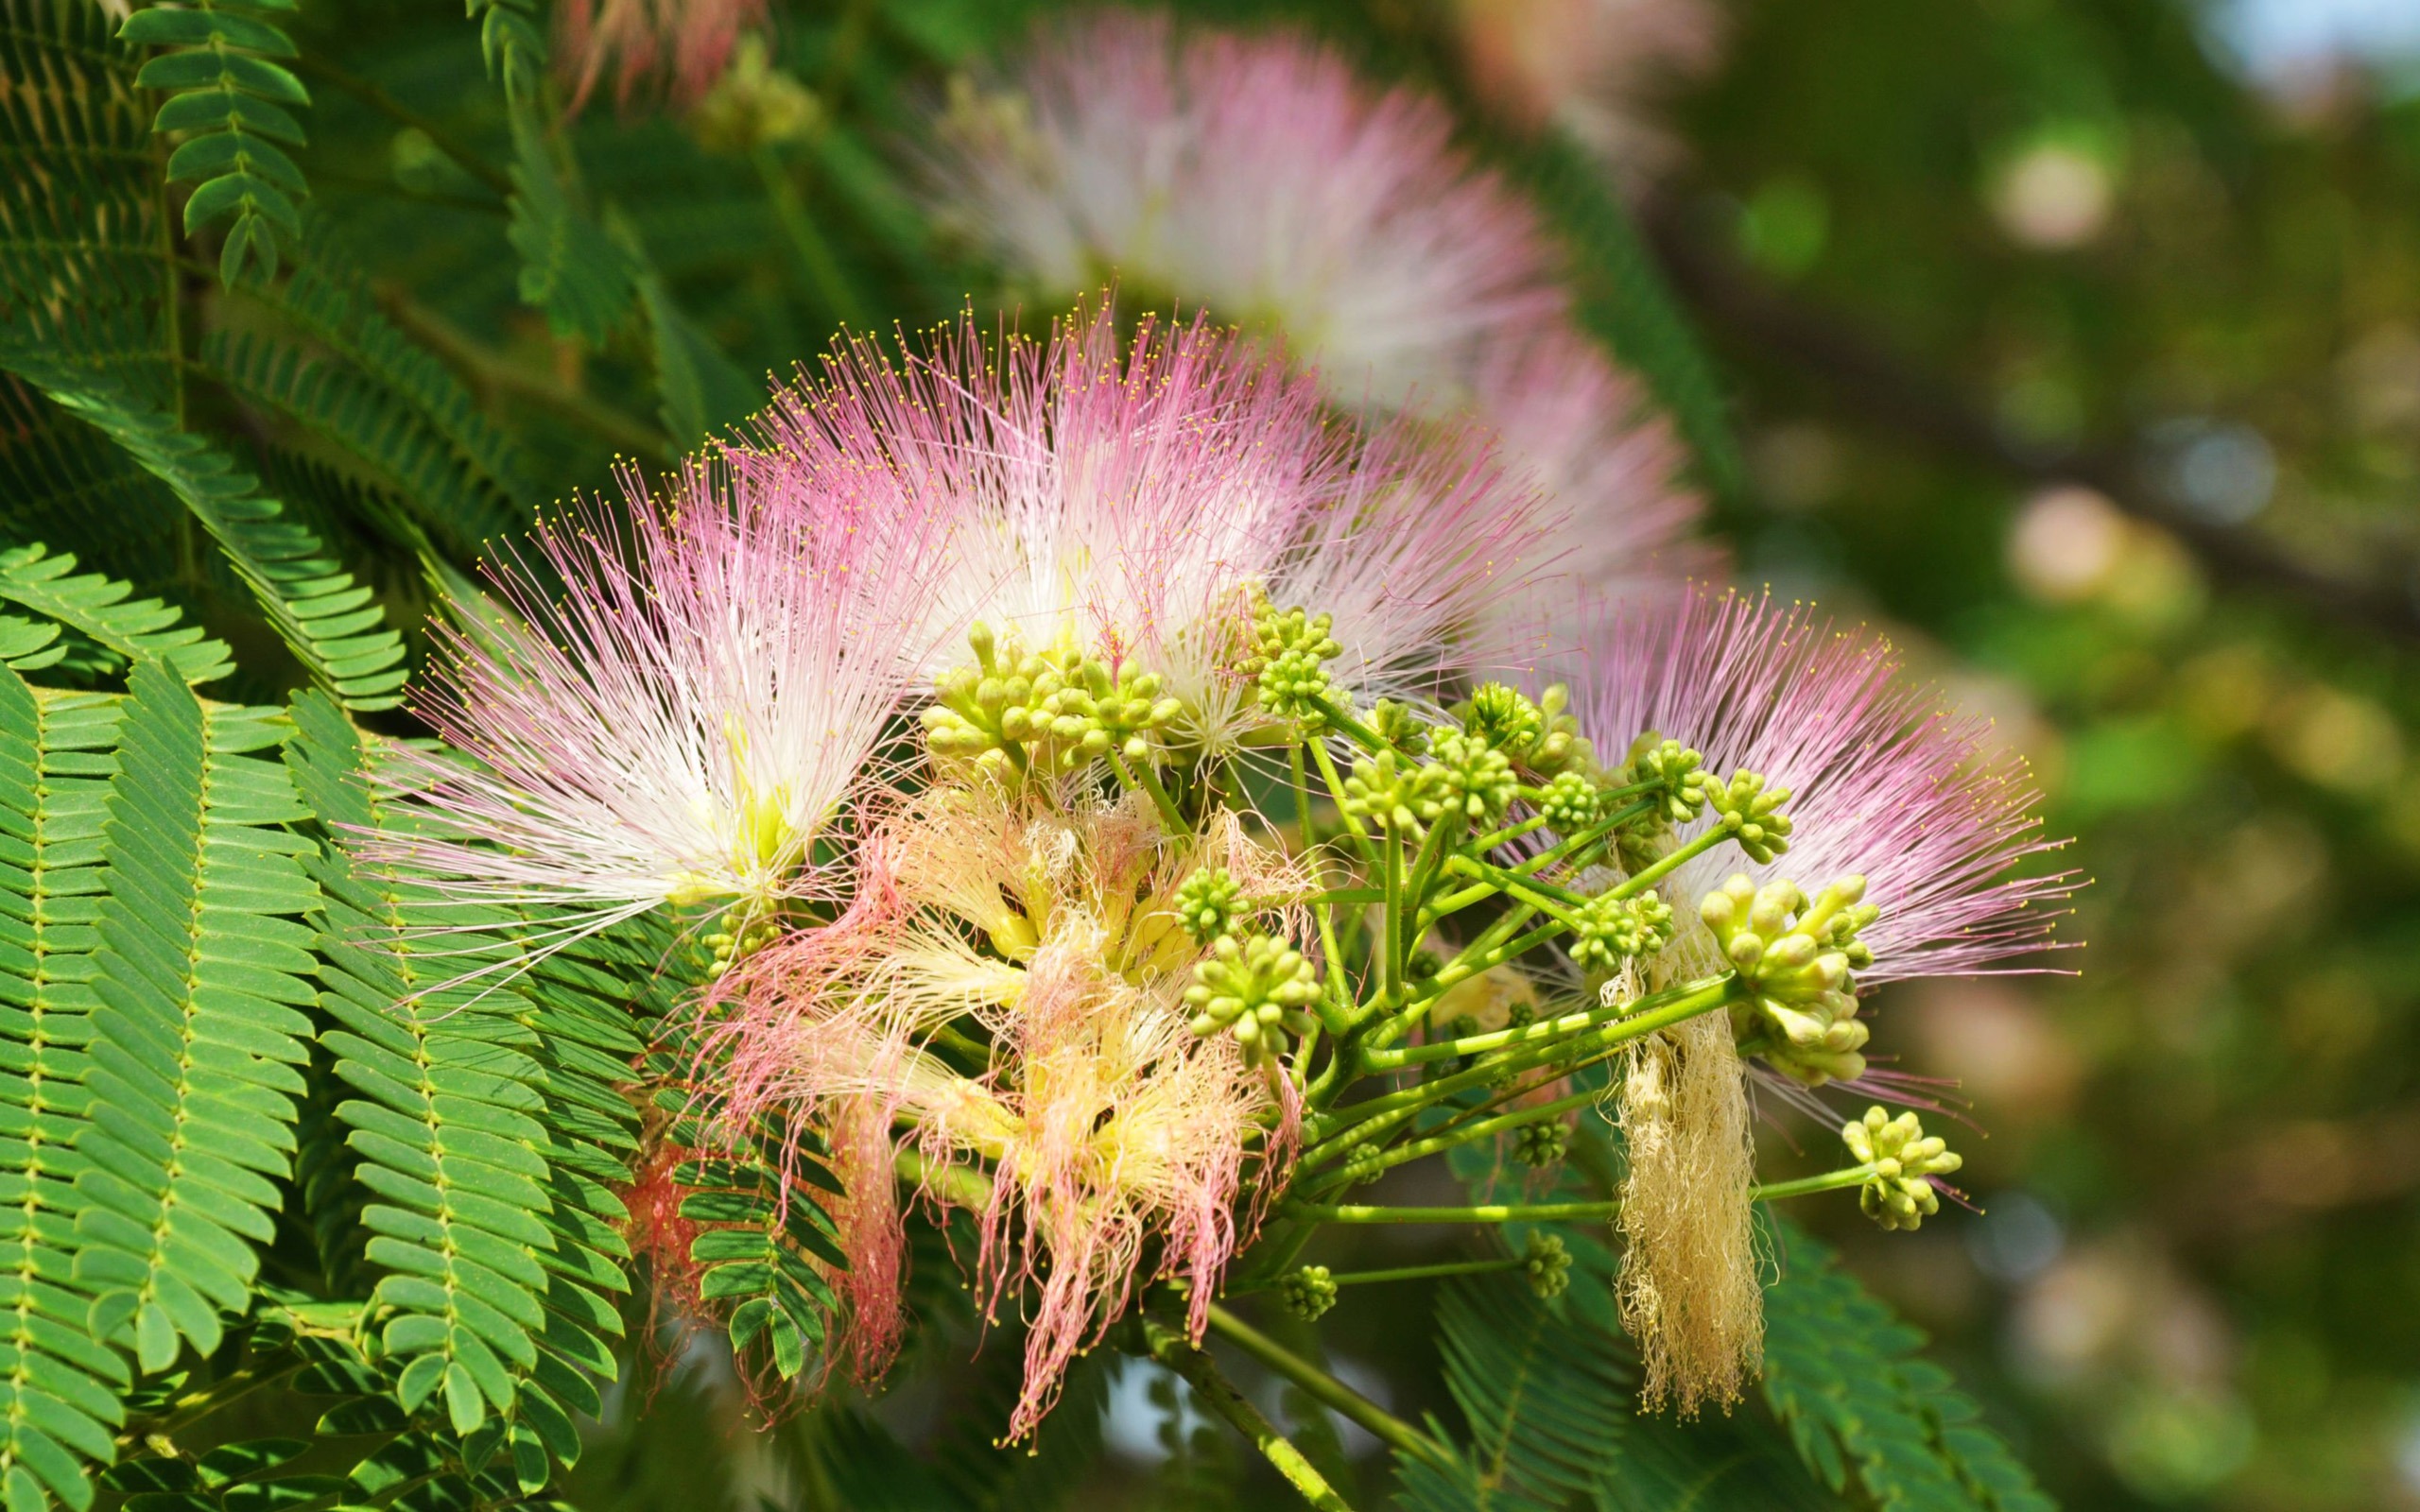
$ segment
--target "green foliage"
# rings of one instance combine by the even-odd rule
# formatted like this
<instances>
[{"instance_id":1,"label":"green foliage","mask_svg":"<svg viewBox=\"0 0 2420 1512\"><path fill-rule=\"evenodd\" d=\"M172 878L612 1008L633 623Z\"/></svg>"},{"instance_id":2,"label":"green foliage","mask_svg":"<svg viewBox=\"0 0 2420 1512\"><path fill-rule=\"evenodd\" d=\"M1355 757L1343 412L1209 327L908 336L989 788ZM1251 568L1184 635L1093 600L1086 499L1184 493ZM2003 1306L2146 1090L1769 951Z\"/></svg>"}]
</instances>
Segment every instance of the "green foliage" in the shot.
<instances>
[{"instance_id":1,"label":"green foliage","mask_svg":"<svg viewBox=\"0 0 2420 1512\"><path fill-rule=\"evenodd\" d=\"M1711 1512L1824 1507L1826 1502L1770 1434L1732 1420L1650 1424L1634 1409L1634 1377L1627 1346L1574 1297L1544 1302L1517 1277L1465 1278L1449 1285L1436 1314L1448 1388L1464 1417L1471 1438L1444 1466L1399 1453L1402 1504L1412 1512L1495 1512L1560 1508L1584 1499L1608 1512L1648 1512L1682 1506ZM1582 1246L1584 1287L1609 1284L1601 1248Z\"/></svg>"},{"instance_id":2,"label":"green foliage","mask_svg":"<svg viewBox=\"0 0 2420 1512\"><path fill-rule=\"evenodd\" d=\"M1846 1489L1853 1478L1881 1507L1910 1512L1976 1508L1988 1512L2048 1512L2052 1505L1999 1438L1981 1425L1975 1402L1955 1389L1946 1373L1917 1356L1924 1337L1872 1297L1822 1246L1794 1230L1783 1229L1788 1263L1781 1280L1768 1292L1765 1394L1810 1468L1837 1491Z\"/></svg>"},{"instance_id":3,"label":"green foliage","mask_svg":"<svg viewBox=\"0 0 2420 1512\"><path fill-rule=\"evenodd\" d=\"M532 519L539 499L520 447L486 415L462 383L380 313L360 272L361 258L334 229L314 220L296 252L294 274L280 284L247 284L244 293L274 312L334 361L307 354L263 333L215 333L202 343L201 359L214 375L249 399L280 411L342 448L383 482L444 549L464 561Z\"/></svg>"},{"instance_id":4,"label":"green foliage","mask_svg":"<svg viewBox=\"0 0 2420 1512\"><path fill-rule=\"evenodd\" d=\"M310 933L297 919L315 905L316 892L296 858L305 844L274 827L303 816L283 766L238 754L264 743L265 726L238 712L209 712L158 662L144 660L132 671L102 845L112 893L100 911L94 971L89 1127L79 1142L77 1279L94 1293L95 1334L130 1347L143 1370L159 1371L176 1360L181 1338L206 1355L220 1344L224 1315L245 1313L279 1196L273 1183L289 1174L295 1108L310 1023L295 1005L309 1002Z\"/></svg>"},{"instance_id":5,"label":"green foliage","mask_svg":"<svg viewBox=\"0 0 2420 1512\"><path fill-rule=\"evenodd\" d=\"M679 1216L702 1227L691 1244L689 1259L699 1267L700 1299L724 1314L734 1353L768 1364L776 1380L796 1380L823 1340L838 1299L817 1266L846 1268L835 1227L811 1189L842 1190L815 1147L802 1140L786 1151L781 1130L760 1130L753 1150L702 1154L675 1167L673 1181L689 1192L681 1200ZM670 1125L669 1139L675 1147L703 1152L717 1143L690 1117L679 1117ZM669 1109L681 1108L681 1094L667 1091L658 1100Z\"/></svg>"},{"instance_id":6,"label":"green foliage","mask_svg":"<svg viewBox=\"0 0 2420 1512\"><path fill-rule=\"evenodd\" d=\"M636 287L636 272L628 254L604 233L579 198L578 186L545 138L529 121L515 119L515 153L510 240L522 260L517 287L523 302L545 312L550 329L560 336L577 336L593 346L601 345L629 312Z\"/></svg>"},{"instance_id":7,"label":"green foliage","mask_svg":"<svg viewBox=\"0 0 2420 1512\"><path fill-rule=\"evenodd\" d=\"M191 686L213 681L233 670L230 648L221 641L204 638L200 628L183 625L178 610L154 599L130 600L131 587L98 574L74 575L78 560L70 555L51 555L39 543L0 552L0 597L70 627L130 662L151 657L163 660Z\"/></svg>"},{"instance_id":8,"label":"green foliage","mask_svg":"<svg viewBox=\"0 0 2420 1512\"><path fill-rule=\"evenodd\" d=\"M214 538L288 647L316 679L355 709L392 707L405 678L401 637L383 626L384 613L366 588L357 587L311 531L285 517L279 502L261 493L256 481L205 438L177 429L174 421L96 370L72 369L21 346L0 346L0 364L41 389L57 404L104 433L175 494Z\"/></svg>"},{"instance_id":9,"label":"green foliage","mask_svg":"<svg viewBox=\"0 0 2420 1512\"><path fill-rule=\"evenodd\" d=\"M440 1398L452 1429L467 1435L500 1418L515 1451L572 1462L580 1451L571 1414L599 1410L595 1380L616 1373L608 1337L620 1333L620 1316L598 1294L626 1288L619 1265L627 1251L612 1226L627 1214L597 1177L626 1177L617 1165L552 1133L584 1112L549 1110L559 1071L579 1055L546 1047L532 1021L545 1018L512 978L519 919L451 905L426 886L364 870L335 844L311 862L323 894L320 1007L331 1022L320 1038L339 1078L357 1093L334 1108L356 1161L353 1177L372 1194L358 1220L371 1234L365 1257L386 1271L373 1296L389 1313L379 1336L386 1352L403 1364L393 1393L406 1413ZM377 793L372 761L332 700L314 693L294 706L298 737L287 753L302 796L333 835L400 823Z\"/></svg>"},{"instance_id":10,"label":"green foliage","mask_svg":"<svg viewBox=\"0 0 2420 1512\"><path fill-rule=\"evenodd\" d=\"M111 1457L111 1434L125 1417L115 1394L129 1380L127 1366L86 1326L91 1297L74 1273L78 1178L90 1165L76 1145L87 1127L95 928L104 880L100 852L119 713L117 701L100 695L39 695L12 673L0 673L0 1184L7 1192L5 1239L0 1239L0 1499L11 1510L43 1505L43 1490L79 1509L93 1499L85 1463Z\"/></svg>"},{"instance_id":11,"label":"green foliage","mask_svg":"<svg viewBox=\"0 0 2420 1512\"><path fill-rule=\"evenodd\" d=\"M192 8L154 6L135 11L119 32L123 42L163 49L143 65L136 83L169 94L153 123L154 131L188 133L167 161L168 180L196 182L182 212L186 233L229 221L219 263L221 281L232 286L250 265L267 278L277 270L279 236L300 236L300 214L295 202L309 193L301 172L281 143L297 147L304 141L300 123L288 108L308 105L309 94L291 71L274 60L297 57L295 45L277 26L253 11L293 9L293 0L247 0L234 9L220 0L198 0Z\"/></svg>"}]
</instances>

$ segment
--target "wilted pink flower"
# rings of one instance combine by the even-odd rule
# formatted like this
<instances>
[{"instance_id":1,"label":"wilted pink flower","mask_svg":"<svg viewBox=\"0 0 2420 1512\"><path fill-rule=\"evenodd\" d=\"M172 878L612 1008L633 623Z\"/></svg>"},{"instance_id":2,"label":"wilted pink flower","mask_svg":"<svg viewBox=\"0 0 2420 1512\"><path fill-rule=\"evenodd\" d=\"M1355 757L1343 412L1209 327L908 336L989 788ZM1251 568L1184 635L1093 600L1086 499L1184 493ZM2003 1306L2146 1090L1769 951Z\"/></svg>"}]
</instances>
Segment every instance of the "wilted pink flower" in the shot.
<instances>
[{"instance_id":1,"label":"wilted pink flower","mask_svg":"<svg viewBox=\"0 0 2420 1512\"><path fill-rule=\"evenodd\" d=\"M882 778L878 743L908 686L936 555L911 547L922 521L869 513L801 471L759 468L735 477L711 464L684 469L667 507L626 475L627 516L592 500L538 530L533 561L509 558L493 575L500 600L521 619L438 627L439 657L415 708L465 761L400 748L396 759L415 779L410 822L364 838L365 854L427 875L463 900L568 907L574 931L600 928L668 902L764 905L821 891L826 879L809 853L853 797Z\"/></svg>"},{"instance_id":2,"label":"wilted pink flower","mask_svg":"<svg viewBox=\"0 0 2420 1512\"><path fill-rule=\"evenodd\" d=\"M1534 211L1510 185L1454 147L1451 114L1425 95L1366 87L1338 55L1296 36L1181 32L1162 14L1110 11L1045 28L1011 69L1014 94L961 96L942 126L933 203L1025 279L1054 292L1119 280L1146 300L1178 298L1271 336L1318 369L1328 400L1349 412L1471 413L1503 435L1510 467L1533 470L1572 526L1551 543L1590 542L1590 556L1558 570L1606 576L1614 591L1677 582L1699 502L1678 479L1685 459L1638 391L1573 331L1555 249Z\"/></svg>"},{"instance_id":3,"label":"wilted pink flower","mask_svg":"<svg viewBox=\"0 0 2420 1512\"><path fill-rule=\"evenodd\" d=\"M1837 630L1803 604L1783 608L1766 598L1695 591L1666 610L1604 616L1588 630L1570 679L1581 727L1608 763L1619 762L1634 738L1651 730L1703 753L1705 766L1725 775L1744 767L1790 791L1789 850L1762 866L1723 845L1682 867L1665 891L1688 905L1736 873L1799 881L1810 895L1838 879L1862 874L1880 919L1859 935L1876 957L1861 982L1975 972L2048 946L2056 902L2073 890L2073 875L2012 876L2021 859L2057 847L2042 837L2034 791L2021 760L1994 747L1987 721L1948 712L1934 690L1905 680L1889 643L1865 629ZM1711 822L1703 818L1682 829L1684 841Z\"/></svg>"},{"instance_id":4,"label":"wilted pink flower","mask_svg":"<svg viewBox=\"0 0 2420 1512\"><path fill-rule=\"evenodd\" d=\"M695 105L720 77L742 34L765 22L768 0L564 0L557 9L557 70L577 112L589 96L611 62L616 65L616 102L626 107L643 87L660 81L675 105Z\"/></svg>"},{"instance_id":5,"label":"wilted pink flower","mask_svg":"<svg viewBox=\"0 0 2420 1512\"><path fill-rule=\"evenodd\" d=\"M1485 444L1449 431L1441 445L1414 446L1400 421L1368 430L1324 421L1311 382L1201 318L1175 326L1146 318L1127 344L1106 305L1055 325L1048 339L986 338L968 317L901 364L866 340L849 343L814 377L778 393L758 451L734 454L738 470L804 471L869 514L936 520L944 559L927 603L918 671L926 677L968 661L963 633L978 618L1040 647L1065 632L1090 652L1160 673L1212 743L1230 734L1245 691L1235 675L1255 589L1279 602L1336 612L1347 691L1367 698L1426 685L1470 649L1456 634L1520 581L1542 527L1538 496L1493 466Z\"/></svg>"}]
</instances>

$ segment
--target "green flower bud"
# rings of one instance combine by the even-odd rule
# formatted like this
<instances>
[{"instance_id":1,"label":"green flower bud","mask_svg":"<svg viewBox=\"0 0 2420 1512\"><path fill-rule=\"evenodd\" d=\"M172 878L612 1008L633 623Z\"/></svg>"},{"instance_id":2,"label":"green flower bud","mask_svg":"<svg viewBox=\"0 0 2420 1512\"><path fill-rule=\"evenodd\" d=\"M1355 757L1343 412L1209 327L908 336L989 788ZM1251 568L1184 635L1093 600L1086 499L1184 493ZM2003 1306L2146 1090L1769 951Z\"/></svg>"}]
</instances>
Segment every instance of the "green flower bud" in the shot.
<instances>
[{"instance_id":1,"label":"green flower bud","mask_svg":"<svg viewBox=\"0 0 2420 1512\"><path fill-rule=\"evenodd\" d=\"M1500 682L1487 682L1476 689L1471 699L1457 711L1466 733L1516 762L1525 761L1547 733L1547 717L1539 707L1517 690Z\"/></svg>"},{"instance_id":2,"label":"green flower bud","mask_svg":"<svg viewBox=\"0 0 2420 1512\"><path fill-rule=\"evenodd\" d=\"M1241 885L1226 868L1198 868L1180 884L1172 899L1173 908L1185 931L1200 945L1227 933L1242 901Z\"/></svg>"},{"instance_id":3,"label":"green flower bud","mask_svg":"<svg viewBox=\"0 0 2420 1512\"><path fill-rule=\"evenodd\" d=\"M1566 770L1556 775L1547 785L1539 811L1557 833L1567 836L1581 833L1598 823L1602 815L1599 787L1593 781L1578 772Z\"/></svg>"},{"instance_id":4,"label":"green flower bud","mask_svg":"<svg viewBox=\"0 0 2420 1512\"><path fill-rule=\"evenodd\" d=\"M1348 1153L1342 1169L1347 1184L1353 1186L1365 1185L1377 1179L1384 1172L1382 1153L1375 1144L1365 1142L1355 1145Z\"/></svg>"},{"instance_id":5,"label":"green flower bud","mask_svg":"<svg viewBox=\"0 0 2420 1512\"><path fill-rule=\"evenodd\" d=\"M1332 1274L1327 1266L1305 1264L1285 1274L1279 1281L1280 1301L1289 1314L1305 1322L1315 1321L1337 1304L1339 1289L1331 1278Z\"/></svg>"},{"instance_id":6,"label":"green flower bud","mask_svg":"<svg viewBox=\"0 0 2420 1512\"><path fill-rule=\"evenodd\" d=\"M1759 886L1744 875L1736 875L1701 902L1701 915L1720 949L1753 994L1748 1003L1734 1010L1734 1025L1744 1053L1763 1055L1773 1068L1811 1087L1863 1074L1867 1028L1859 1022L1853 971L1871 961L1871 953L1856 936L1878 917L1878 910L1861 903L1866 879L1854 875L1830 885L1811 902L1795 884L1783 879Z\"/></svg>"},{"instance_id":7,"label":"green flower bud","mask_svg":"<svg viewBox=\"0 0 2420 1512\"><path fill-rule=\"evenodd\" d=\"M1693 820L1704 809L1708 786L1718 781L1702 767L1701 754L1650 731L1634 741L1621 785L1655 783L1655 791L1648 795L1658 803L1658 815L1664 822L1676 825Z\"/></svg>"},{"instance_id":8,"label":"green flower bud","mask_svg":"<svg viewBox=\"0 0 2420 1512\"><path fill-rule=\"evenodd\" d=\"M1255 674L1259 706L1272 717L1317 726L1324 717L1318 704L1328 699L1332 683L1322 664L1341 654L1341 644L1329 634L1333 618L1325 612L1311 618L1300 608L1280 611L1264 597L1254 610L1254 653L1247 666Z\"/></svg>"},{"instance_id":9,"label":"green flower bud","mask_svg":"<svg viewBox=\"0 0 2420 1512\"><path fill-rule=\"evenodd\" d=\"M1572 961L1585 972L1610 972L1617 968L1622 959L1656 954L1668 944L1674 934L1674 916L1669 906L1651 893L1630 899L1599 896L1580 910L1578 926L1566 947Z\"/></svg>"},{"instance_id":10,"label":"green flower bud","mask_svg":"<svg viewBox=\"0 0 2420 1512\"><path fill-rule=\"evenodd\" d=\"M1542 1299L1553 1299L1567 1290L1572 1261L1564 1241L1559 1235L1533 1228L1526 1246L1523 1271L1534 1293Z\"/></svg>"},{"instance_id":11,"label":"green flower bud","mask_svg":"<svg viewBox=\"0 0 2420 1512\"><path fill-rule=\"evenodd\" d=\"M1184 1002L1195 1011L1189 1025L1197 1036L1206 1037L1223 1030L1233 1034L1250 1064L1263 1064L1285 1053L1288 1035L1307 1032L1312 1023L1305 1011L1321 995L1312 964L1279 937L1258 934L1241 941L1230 933L1217 938L1211 958L1196 965L1194 985L1185 989Z\"/></svg>"},{"instance_id":12,"label":"green flower bud","mask_svg":"<svg viewBox=\"0 0 2420 1512\"><path fill-rule=\"evenodd\" d=\"M1939 1210L1939 1194L1930 1177L1954 1173L1962 1166L1962 1158L1947 1149L1944 1139L1925 1136L1917 1113L1906 1110L1893 1118L1879 1105L1870 1107L1861 1118L1842 1125L1841 1139L1860 1164L1874 1166L1874 1173L1859 1189L1860 1210L1888 1230L1913 1230Z\"/></svg>"},{"instance_id":13,"label":"green flower bud","mask_svg":"<svg viewBox=\"0 0 2420 1512\"><path fill-rule=\"evenodd\" d=\"M1430 730L1410 707L1395 700L1382 699L1374 706L1367 723L1370 730L1384 742L1405 757L1416 759L1426 754L1429 748Z\"/></svg>"},{"instance_id":14,"label":"green flower bud","mask_svg":"<svg viewBox=\"0 0 2420 1512\"><path fill-rule=\"evenodd\" d=\"M1706 784L1705 799L1719 822L1754 863L1766 864L1787 850L1792 822L1778 810L1791 796L1789 789L1777 787L1766 789L1763 777L1745 770L1735 772L1727 784Z\"/></svg>"},{"instance_id":15,"label":"green flower bud","mask_svg":"<svg viewBox=\"0 0 2420 1512\"><path fill-rule=\"evenodd\" d=\"M1569 1130L1560 1120L1543 1120L1520 1126L1516 1133L1513 1156L1523 1165L1535 1169L1562 1163L1567 1152Z\"/></svg>"},{"instance_id":16,"label":"green flower bud","mask_svg":"<svg viewBox=\"0 0 2420 1512\"><path fill-rule=\"evenodd\" d=\"M1436 762L1432 782L1443 812L1459 812L1475 827L1489 824L1504 813L1517 793L1518 783L1509 756L1474 736L1457 731L1445 731L1434 737L1431 748Z\"/></svg>"},{"instance_id":17,"label":"green flower bud","mask_svg":"<svg viewBox=\"0 0 2420 1512\"><path fill-rule=\"evenodd\" d=\"M1344 807L1347 814L1377 828L1415 840L1425 835L1426 826L1441 816L1444 808L1437 790L1436 768L1409 765L1391 749L1357 758L1345 782Z\"/></svg>"}]
</instances>

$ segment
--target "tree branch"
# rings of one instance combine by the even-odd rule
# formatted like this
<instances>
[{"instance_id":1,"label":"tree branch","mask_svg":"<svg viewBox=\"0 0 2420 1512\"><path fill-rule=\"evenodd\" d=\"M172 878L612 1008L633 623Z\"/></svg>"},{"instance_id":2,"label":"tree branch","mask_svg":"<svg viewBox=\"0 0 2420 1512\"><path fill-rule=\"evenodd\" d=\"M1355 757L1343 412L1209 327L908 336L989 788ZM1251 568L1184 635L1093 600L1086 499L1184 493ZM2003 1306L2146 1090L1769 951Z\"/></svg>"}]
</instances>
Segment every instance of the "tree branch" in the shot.
<instances>
[{"instance_id":1,"label":"tree branch","mask_svg":"<svg viewBox=\"0 0 2420 1512\"><path fill-rule=\"evenodd\" d=\"M1820 387L1840 414L1915 438L1937 452L1987 465L2012 476L2041 484L2074 483L2092 488L2126 512L2160 526L2188 547L2222 583L2290 598L2310 612L2358 629L2420 641L2420 600L2386 572L2360 578L2342 577L2296 558L2273 536L2200 520L2165 498L2119 450L2105 445L2048 450L2027 447L2004 433L1984 408L1939 375L1928 373L1842 317L1801 303L1690 232L1676 206L1651 206L1642 222L1670 279L1704 319L1760 351L1778 354L1823 380Z\"/></svg>"}]
</instances>

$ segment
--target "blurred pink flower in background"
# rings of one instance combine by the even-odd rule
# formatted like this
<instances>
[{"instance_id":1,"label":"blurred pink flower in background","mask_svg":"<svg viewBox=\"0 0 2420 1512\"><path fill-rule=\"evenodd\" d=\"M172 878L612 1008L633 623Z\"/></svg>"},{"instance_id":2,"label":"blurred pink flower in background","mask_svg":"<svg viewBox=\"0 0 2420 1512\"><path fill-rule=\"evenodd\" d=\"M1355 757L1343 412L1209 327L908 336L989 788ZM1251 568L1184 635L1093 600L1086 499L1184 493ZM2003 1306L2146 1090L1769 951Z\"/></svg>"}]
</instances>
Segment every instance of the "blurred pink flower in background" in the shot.
<instances>
[{"instance_id":1,"label":"blurred pink flower in background","mask_svg":"<svg viewBox=\"0 0 2420 1512\"><path fill-rule=\"evenodd\" d=\"M626 107L646 89L660 87L674 105L684 108L698 102L720 77L743 34L765 24L768 14L768 0L565 0L556 9L556 70L577 111L587 100L610 65L615 70L615 102Z\"/></svg>"}]
</instances>

